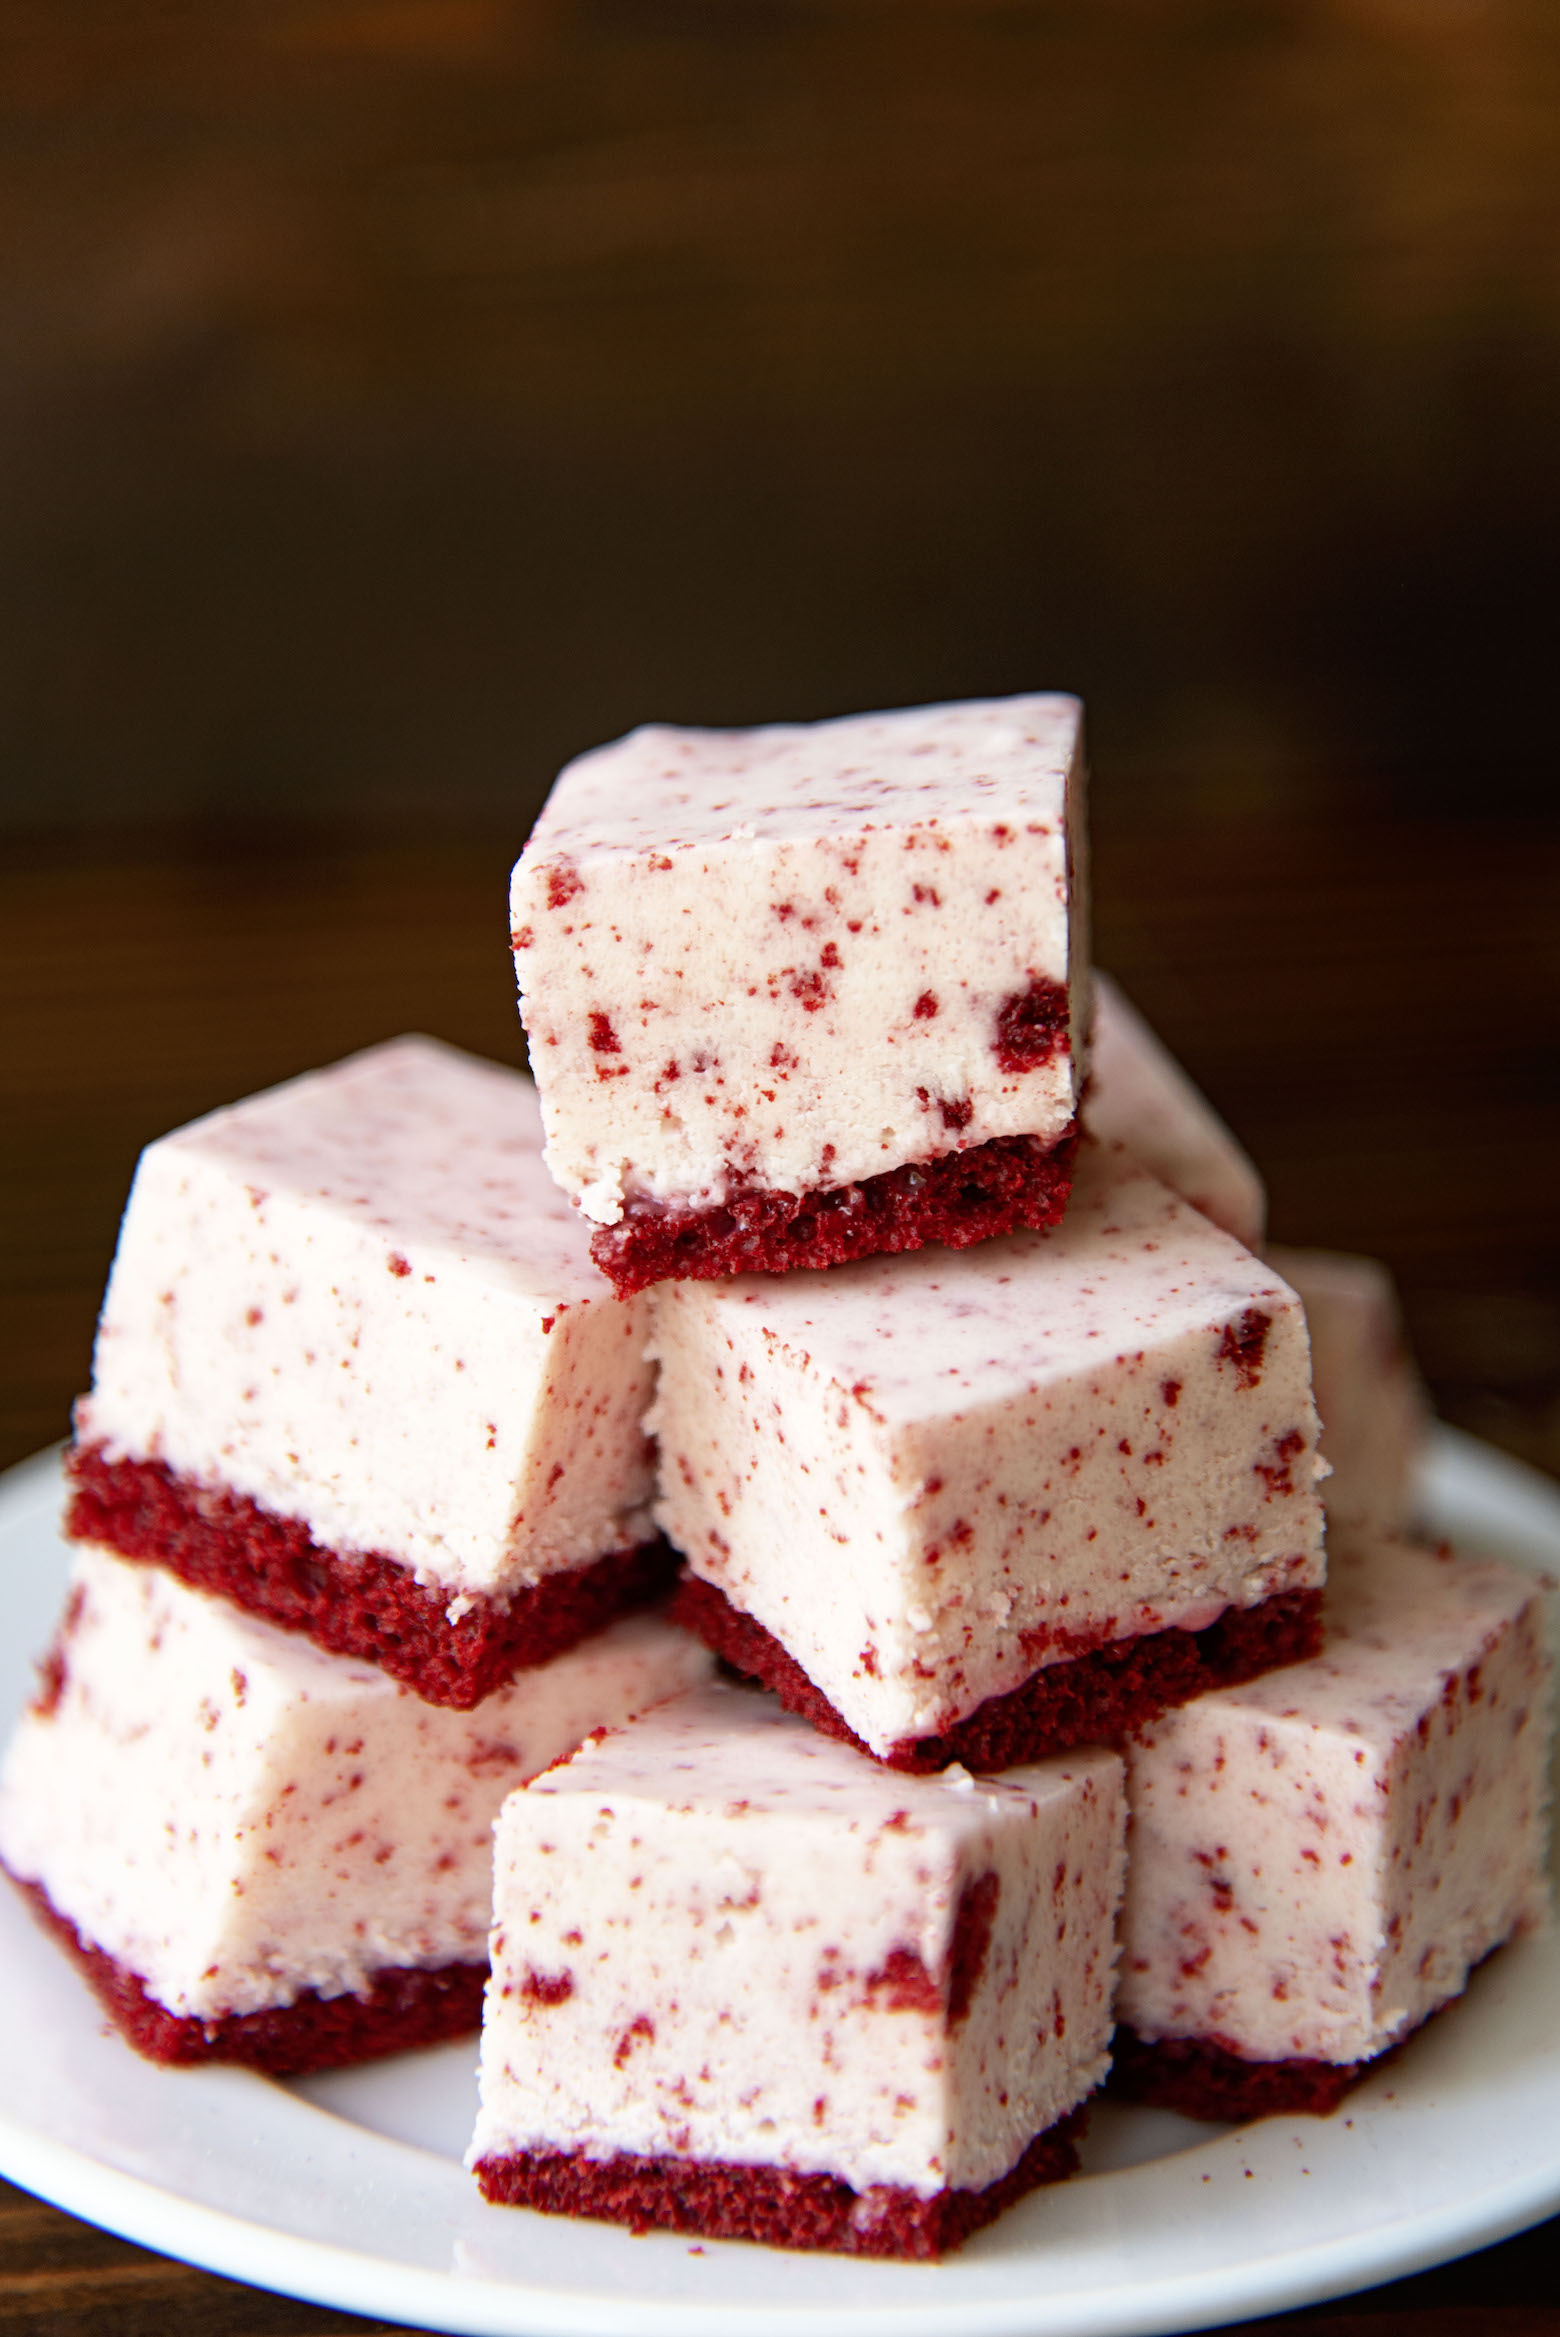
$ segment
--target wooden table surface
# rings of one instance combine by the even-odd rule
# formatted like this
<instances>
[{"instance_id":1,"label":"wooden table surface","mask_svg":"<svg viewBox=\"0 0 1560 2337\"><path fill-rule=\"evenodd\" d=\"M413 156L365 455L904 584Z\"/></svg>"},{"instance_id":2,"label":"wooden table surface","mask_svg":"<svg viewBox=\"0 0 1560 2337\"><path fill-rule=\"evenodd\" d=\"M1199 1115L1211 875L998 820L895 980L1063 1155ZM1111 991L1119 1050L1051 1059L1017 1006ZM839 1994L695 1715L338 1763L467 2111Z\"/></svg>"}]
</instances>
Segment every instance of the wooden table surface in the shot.
<instances>
[{"instance_id":1,"label":"wooden table surface","mask_svg":"<svg viewBox=\"0 0 1560 2337\"><path fill-rule=\"evenodd\" d=\"M1560 1158L1560 834L1553 827L1275 817L1183 821L1167 786L1161 815L1118 819L1104 791L1096 824L1098 948L1244 1138L1269 1177L1274 1238L1367 1250L1390 1260L1436 1398L1447 1416L1560 1474L1560 1255L1554 1201ZM0 1461L15 1460L64 1433L70 1397L86 1383L93 1318L135 1152L148 1138L200 1110L402 1028L419 1027L500 1057L521 1058L505 942L504 885L517 833L378 836L270 830L258 833L42 839L11 852L0 874L0 1026L8 1135L0 1178ZM0 2189L0 2331L290 2337L369 2325L315 2306L269 2297L143 2253L11 2190ZM1560 2222L1394 2288L1250 2328L1560 2337Z\"/></svg>"}]
</instances>

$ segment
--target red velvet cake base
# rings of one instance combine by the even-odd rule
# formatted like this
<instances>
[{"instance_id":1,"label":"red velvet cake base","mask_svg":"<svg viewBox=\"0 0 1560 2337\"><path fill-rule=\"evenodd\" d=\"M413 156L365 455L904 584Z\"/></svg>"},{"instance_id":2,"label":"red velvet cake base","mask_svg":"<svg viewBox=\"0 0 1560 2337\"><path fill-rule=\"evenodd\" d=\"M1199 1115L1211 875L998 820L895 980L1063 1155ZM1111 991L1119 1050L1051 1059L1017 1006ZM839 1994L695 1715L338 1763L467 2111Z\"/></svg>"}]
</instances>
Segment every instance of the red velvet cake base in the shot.
<instances>
[{"instance_id":1,"label":"red velvet cake base","mask_svg":"<svg viewBox=\"0 0 1560 2337\"><path fill-rule=\"evenodd\" d=\"M1213 2039L1168 2038L1147 2042L1129 2028L1115 2029L1108 2092L1119 2100L1174 2110L1194 2119L1236 2124L1271 2115L1292 2114L1328 2115L1382 2056L1342 2065L1298 2058L1270 2061L1248 2061Z\"/></svg>"},{"instance_id":2,"label":"red velvet cake base","mask_svg":"<svg viewBox=\"0 0 1560 2337\"><path fill-rule=\"evenodd\" d=\"M84 1938L36 1883L16 1883L39 1919L75 1959L98 1999L128 2042L147 2058L172 2067L214 2062L239 2063L280 2076L348 2065L473 2033L480 2028L488 1963L455 1963L434 1969L394 1968L377 1973L367 1994L323 1998L309 1991L289 2005L205 2019L174 2014L152 1997L136 1974Z\"/></svg>"},{"instance_id":3,"label":"red velvet cake base","mask_svg":"<svg viewBox=\"0 0 1560 2337\"><path fill-rule=\"evenodd\" d=\"M1002 1138L846 1185L796 1194L755 1189L719 1206L695 1209L632 1202L620 1223L594 1231L590 1246L593 1259L623 1296L665 1279L716 1279L747 1271L785 1272L800 1268L822 1268L877 1254L914 1250L932 1241L958 1249L1022 1227L1040 1229L1060 1222L1071 1187L1077 1139L1075 1126L1050 1148L1031 1136Z\"/></svg>"},{"instance_id":4,"label":"red velvet cake base","mask_svg":"<svg viewBox=\"0 0 1560 2337\"><path fill-rule=\"evenodd\" d=\"M1027 2192L1075 2173L1084 2112L1080 2109L1034 2140L1010 2173L980 2191L951 2190L925 2197L905 2187L878 2186L863 2195L835 2175L709 2161L623 2155L601 2161L577 2152L523 2152L482 2159L475 2169L484 2197L491 2202L624 2224L637 2233L657 2227L711 2238L749 2240L768 2246L927 2260L947 2254Z\"/></svg>"},{"instance_id":5,"label":"red velvet cake base","mask_svg":"<svg viewBox=\"0 0 1560 2337\"><path fill-rule=\"evenodd\" d=\"M953 1727L934 1737L900 1740L883 1759L888 1768L932 1773L956 1760L977 1773L989 1773L1085 1744L1116 1741L1165 1710L1218 1687L1235 1685L1319 1652L1322 1635L1322 1593L1311 1590L1281 1593L1250 1609L1229 1609L1202 1632L1169 1629L1107 1644L1039 1670L1012 1691L989 1699ZM685 1571L671 1600L670 1616L698 1636L736 1670L775 1691L785 1705L826 1733L868 1750L818 1688L766 1627L736 1608L718 1588Z\"/></svg>"},{"instance_id":6,"label":"red velvet cake base","mask_svg":"<svg viewBox=\"0 0 1560 2337\"><path fill-rule=\"evenodd\" d=\"M409 1569L384 1555L338 1553L316 1543L303 1523L271 1514L246 1496L200 1485L154 1461L108 1460L100 1448L86 1447L67 1456L73 1485L65 1529L72 1538L102 1544L123 1558L158 1563L196 1589L212 1592L280 1627L299 1632L332 1652L369 1661L433 1704L469 1710L524 1669L544 1663L666 1587L675 1562L659 1541L610 1554L586 1567L545 1577L507 1600L479 1596L456 1624L446 1619L452 1591L419 1584Z\"/></svg>"}]
</instances>

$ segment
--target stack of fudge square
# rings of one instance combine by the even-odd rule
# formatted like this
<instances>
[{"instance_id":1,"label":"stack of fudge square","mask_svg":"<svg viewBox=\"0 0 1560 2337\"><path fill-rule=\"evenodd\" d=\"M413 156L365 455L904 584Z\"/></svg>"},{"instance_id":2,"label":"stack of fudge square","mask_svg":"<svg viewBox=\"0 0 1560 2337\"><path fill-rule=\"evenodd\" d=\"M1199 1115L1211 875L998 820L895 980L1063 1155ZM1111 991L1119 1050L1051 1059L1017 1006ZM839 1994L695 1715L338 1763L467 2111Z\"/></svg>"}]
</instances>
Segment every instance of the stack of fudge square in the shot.
<instances>
[{"instance_id":1,"label":"stack of fudge square","mask_svg":"<svg viewBox=\"0 0 1560 2337\"><path fill-rule=\"evenodd\" d=\"M1215 2119L1327 2107L1544 1908L1548 1709L1540 1595L1530 1576L1407 1538L1423 1406L1384 1275L1363 1261L1267 1251L1257 1172L1088 951L1080 708L1038 695L742 733L644 729L566 769L514 874L511 934L535 1079L406 1038L213 1115L149 1147L133 1185L69 1463L74 1575L0 1788L0 1857L143 2052L295 2072L481 2029L481 2110L470 2162L490 2201L771 2244L929 2257L1075 2165L1080 2120L1100 2086Z\"/></svg>"}]
</instances>

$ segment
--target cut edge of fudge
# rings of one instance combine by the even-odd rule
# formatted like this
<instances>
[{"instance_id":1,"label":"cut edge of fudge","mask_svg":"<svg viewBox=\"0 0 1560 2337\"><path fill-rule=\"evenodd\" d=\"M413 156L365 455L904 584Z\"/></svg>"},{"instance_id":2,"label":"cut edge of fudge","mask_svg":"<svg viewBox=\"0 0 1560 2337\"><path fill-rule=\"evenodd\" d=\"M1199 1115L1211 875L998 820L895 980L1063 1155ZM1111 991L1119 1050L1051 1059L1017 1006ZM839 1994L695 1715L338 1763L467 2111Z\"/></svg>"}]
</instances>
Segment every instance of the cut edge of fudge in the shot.
<instances>
[{"instance_id":1,"label":"cut edge of fudge","mask_svg":"<svg viewBox=\"0 0 1560 2337\"><path fill-rule=\"evenodd\" d=\"M383 1604L393 1639L417 1628L400 1609L447 1607L453 1621L488 1602L515 1618L519 1594L552 1574L571 1575L655 1538L648 1513L654 1478L639 1421L651 1391L639 1305L620 1303L589 1259L587 1234L545 1171L535 1090L521 1075L414 1040L398 1040L266 1091L159 1138L141 1153L94 1341L92 1389L76 1406L76 1446L169 1469L210 1517L226 1491L255 1509L223 1512L238 1532L237 1572L248 1570L260 1512L320 1569L360 1556L400 1570L342 1582L346 1602ZM293 1585L291 1627L310 1627Z\"/></svg>"},{"instance_id":2,"label":"cut edge of fudge","mask_svg":"<svg viewBox=\"0 0 1560 2337\"><path fill-rule=\"evenodd\" d=\"M508 1595L452 1596L448 1586L420 1583L410 1567L384 1554L334 1551L317 1544L305 1523L269 1512L248 1496L181 1477L161 1461L111 1457L98 1445L69 1451L66 1532L71 1539L99 1544L128 1560L159 1565L191 1587L214 1594L280 1628L299 1632L331 1653L369 1661L431 1703L469 1710L514 1676L568 1650L612 1620L660 1595L671 1580L676 1559L658 1538L549 1575Z\"/></svg>"},{"instance_id":3,"label":"cut edge of fudge","mask_svg":"<svg viewBox=\"0 0 1560 2337\"><path fill-rule=\"evenodd\" d=\"M930 1773L956 1761L977 1772L994 1772L1094 1743L1115 1741L1162 1712L1217 1687L1236 1686L1320 1652L1324 1593L1320 1589L1280 1592L1250 1608L1230 1608L1198 1633L1177 1627L1112 1642L1042 1667L1012 1691L989 1698L949 1729L933 1736L898 1740L884 1756L874 1755L767 1627L737 1608L717 1586L684 1571L673 1595L668 1615L701 1638L726 1664L776 1693L783 1704L822 1731L903 1772Z\"/></svg>"},{"instance_id":4,"label":"cut edge of fudge","mask_svg":"<svg viewBox=\"0 0 1560 2337\"><path fill-rule=\"evenodd\" d=\"M478 2125L467 2163L490 2202L794 2248L925 2259L945 2252L1036 2185L1073 2173L1083 2117L1108 2068L1109 2004L1124 1853L1124 1768L1102 1747L1004 1779L896 1777L815 1733L769 1698L718 1681L586 1742L577 1755L508 1797L496 1831L493 1972L485 2012Z\"/></svg>"},{"instance_id":5,"label":"cut edge of fudge","mask_svg":"<svg viewBox=\"0 0 1560 2337\"><path fill-rule=\"evenodd\" d=\"M1128 1750L1134 1837L1112 2081L1118 2096L1217 2121L1335 2108L1346 2092L1464 1993L1472 1973L1504 1945L1545 1923L1552 1691L1541 1609L1545 1585L1521 1568L1383 1536L1344 1545L1328 1588L1321 1658L1174 1713Z\"/></svg>"},{"instance_id":6,"label":"cut edge of fudge","mask_svg":"<svg viewBox=\"0 0 1560 2337\"><path fill-rule=\"evenodd\" d=\"M1082 1123L1098 1141L1121 1146L1204 1215L1254 1253L1264 1252L1267 1195L1259 1172L1241 1144L1115 980L1097 965L1092 970L1094 1014Z\"/></svg>"},{"instance_id":7,"label":"cut edge of fudge","mask_svg":"<svg viewBox=\"0 0 1560 2337\"><path fill-rule=\"evenodd\" d=\"M289 2004L209 2017L175 2014L157 2000L132 1969L84 1937L39 1883L23 1880L1 1867L43 1928L66 1950L125 2040L144 2057L167 2067L229 2062L280 2077L344 2066L469 2035L479 2030L489 1966L486 1961L384 1968L374 1973L368 1992L327 1997L304 1990Z\"/></svg>"},{"instance_id":8,"label":"cut edge of fudge","mask_svg":"<svg viewBox=\"0 0 1560 2337\"><path fill-rule=\"evenodd\" d=\"M1429 1431L1431 1408L1409 1341L1391 1269L1377 1259L1333 1251L1272 1245L1268 1262L1300 1294L1310 1334L1314 1390L1322 1422L1321 1453L1332 1471L1321 1492L1331 1531L1355 1535L1406 1532L1415 1508L1417 1470Z\"/></svg>"},{"instance_id":9,"label":"cut edge of fudge","mask_svg":"<svg viewBox=\"0 0 1560 2337\"><path fill-rule=\"evenodd\" d=\"M958 1249L1022 1228L1043 1230L1061 1221L1070 1192L1078 1139L1076 1120L1053 1145L1031 1136L1005 1137L882 1172L863 1181L795 1194L756 1188L704 1209L633 1200L618 1223L592 1231L591 1257L623 1297L666 1279L714 1279L754 1271L775 1273L845 1264L871 1255L901 1253L935 1242Z\"/></svg>"},{"instance_id":10,"label":"cut edge of fudge","mask_svg":"<svg viewBox=\"0 0 1560 2337\"><path fill-rule=\"evenodd\" d=\"M816 723L715 731L651 725L573 760L559 776L512 876L511 937L553 1176L587 1218L605 1229L667 1213L685 1251L706 1250L699 1221L725 1245L733 1214L749 1238L740 1263L776 1271L809 1261L795 1242L754 1251L753 1233L781 1236L799 1210L851 1216L851 1243L822 1262L863 1255L867 1238L908 1246L923 1202L915 1179L888 1177L998 1145L1033 1136L1044 1156L1075 1127L1085 1052L1088 982L1081 706L1072 697L1030 692L1010 699L896 709ZM760 1228L751 1223L754 1194L776 1205Z\"/></svg>"},{"instance_id":11,"label":"cut edge of fudge","mask_svg":"<svg viewBox=\"0 0 1560 2337\"><path fill-rule=\"evenodd\" d=\"M656 2228L772 2246L888 2258L931 2260L950 2252L1032 2190L1074 2175L1079 2165L1077 2145L1088 2117L1085 2103L1033 2139L1011 2170L980 2190L949 2189L926 2196L906 2186L879 2185L861 2193L837 2175L757 2165L621 2154L603 2159L576 2152L528 2151L482 2158L474 2165L480 2188L488 2202L624 2224L637 2234Z\"/></svg>"}]
</instances>

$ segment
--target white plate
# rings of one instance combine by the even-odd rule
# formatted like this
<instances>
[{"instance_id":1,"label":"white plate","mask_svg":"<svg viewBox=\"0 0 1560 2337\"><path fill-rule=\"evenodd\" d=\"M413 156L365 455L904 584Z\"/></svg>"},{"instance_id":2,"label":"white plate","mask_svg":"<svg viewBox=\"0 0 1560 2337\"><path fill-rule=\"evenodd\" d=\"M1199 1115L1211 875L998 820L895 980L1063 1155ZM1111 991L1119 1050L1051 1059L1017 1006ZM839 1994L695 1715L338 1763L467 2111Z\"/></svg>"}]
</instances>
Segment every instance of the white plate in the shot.
<instances>
[{"instance_id":1,"label":"white plate","mask_svg":"<svg viewBox=\"0 0 1560 2337\"><path fill-rule=\"evenodd\" d=\"M1083 2178L1033 2196L941 2267L881 2265L623 2231L484 2206L459 2163L474 2113L474 2047L464 2044L288 2086L235 2070L163 2072L139 2060L112 2034L71 1968L7 1891L0 1899L0 2171L64 2207L152 2247L249 2282L395 2321L514 2337L806 2337L1094 2337L1187 2330L1315 2301L1432 2264L1525 2227L1560 2207L1560 1932L1529 1938L1485 1965L1466 1996L1330 2120L1283 2118L1221 2132L1157 2112L1097 2111ZM1437 1528L1544 1569L1560 1566L1560 1493L1526 1470L1451 1432L1440 1434L1427 1472L1426 1503ZM47 1454L0 1481L0 1585L13 1625L0 1657L0 1726L20 1705L61 1595L57 1458Z\"/></svg>"}]
</instances>

